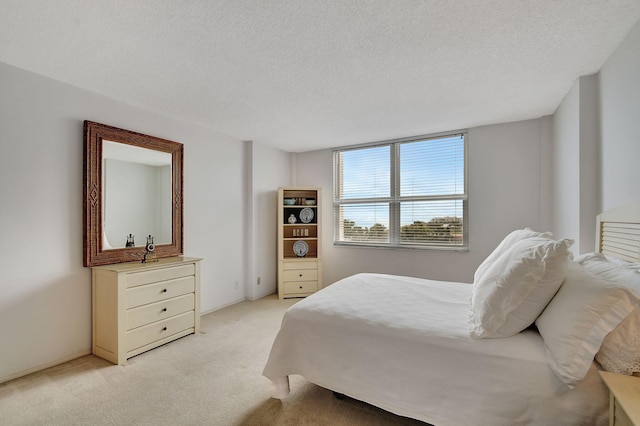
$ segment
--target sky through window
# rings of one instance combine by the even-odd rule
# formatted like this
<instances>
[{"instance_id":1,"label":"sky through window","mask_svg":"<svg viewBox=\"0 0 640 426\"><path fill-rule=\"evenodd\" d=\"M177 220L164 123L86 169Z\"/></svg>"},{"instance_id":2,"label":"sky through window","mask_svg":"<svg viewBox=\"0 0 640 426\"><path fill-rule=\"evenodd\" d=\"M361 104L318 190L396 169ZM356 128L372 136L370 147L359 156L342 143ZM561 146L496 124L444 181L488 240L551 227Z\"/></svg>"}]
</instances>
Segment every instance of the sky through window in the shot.
<instances>
[{"instance_id":1,"label":"sky through window","mask_svg":"<svg viewBox=\"0 0 640 426\"><path fill-rule=\"evenodd\" d=\"M408 225L418 220L425 221L441 217L463 217L463 200L421 201L412 201L404 197L438 196L443 195L459 195L465 193L464 158L464 138L459 135L447 137L408 142L399 144L399 193L397 198L401 203L400 226ZM342 190L340 199L348 200L379 198L390 198L392 194L392 144L341 151ZM354 222L359 226L368 228L377 223L389 227L389 203L344 204L343 209L344 218Z\"/></svg>"}]
</instances>

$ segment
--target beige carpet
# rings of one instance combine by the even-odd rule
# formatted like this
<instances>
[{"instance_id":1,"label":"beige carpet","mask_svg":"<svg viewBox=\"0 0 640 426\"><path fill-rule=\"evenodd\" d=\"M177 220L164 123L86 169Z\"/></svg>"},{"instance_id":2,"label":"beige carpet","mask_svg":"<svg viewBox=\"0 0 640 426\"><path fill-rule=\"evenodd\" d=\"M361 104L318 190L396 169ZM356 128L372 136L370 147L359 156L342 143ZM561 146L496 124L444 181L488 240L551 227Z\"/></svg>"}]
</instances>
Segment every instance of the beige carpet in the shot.
<instances>
[{"instance_id":1,"label":"beige carpet","mask_svg":"<svg viewBox=\"0 0 640 426\"><path fill-rule=\"evenodd\" d=\"M261 373L284 312L295 300L280 301L274 295L253 302L246 301L201 317L201 335L189 336L133 358L125 366L116 366L91 355L0 385L0 424L5 425L425 425L419 422L394 415L361 402L350 399L338 400L330 391L307 382L299 376L292 376L290 395L283 401L271 399L272 385Z\"/></svg>"}]
</instances>

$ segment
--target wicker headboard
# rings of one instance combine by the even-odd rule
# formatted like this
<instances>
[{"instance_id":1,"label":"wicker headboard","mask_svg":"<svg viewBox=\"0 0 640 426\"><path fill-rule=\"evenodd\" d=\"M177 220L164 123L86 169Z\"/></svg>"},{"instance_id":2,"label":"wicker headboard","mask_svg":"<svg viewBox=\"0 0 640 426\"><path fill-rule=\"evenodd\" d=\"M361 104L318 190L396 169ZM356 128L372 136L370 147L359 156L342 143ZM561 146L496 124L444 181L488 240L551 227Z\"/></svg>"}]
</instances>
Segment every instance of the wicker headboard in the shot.
<instances>
[{"instance_id":1,"label":"wicker headboard","mask_svg":"<svg viewBox=\"0 0 640 426\"><path fill-rule=\"evenodd\" d=\"M597 216L596 231L596 250L606 255L613 256L626 261L635 262L640 262L640 203L633 203L611 209Z\"/></svg>"}]
</instances>

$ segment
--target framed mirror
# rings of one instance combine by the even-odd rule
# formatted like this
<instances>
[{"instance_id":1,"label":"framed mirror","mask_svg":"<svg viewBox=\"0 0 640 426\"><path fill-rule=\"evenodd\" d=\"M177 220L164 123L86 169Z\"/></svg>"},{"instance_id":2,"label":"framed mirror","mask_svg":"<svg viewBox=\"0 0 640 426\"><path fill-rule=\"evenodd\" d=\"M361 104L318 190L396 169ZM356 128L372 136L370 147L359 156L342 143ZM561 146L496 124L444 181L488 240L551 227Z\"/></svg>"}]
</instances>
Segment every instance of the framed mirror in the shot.
<instances>
[{"instance_id":1,"label":"framed mirror","mask_svg":"<svg viewBox=\"0 0 640 426\"><path fill-rule=\"evenodd\" d=\"M84 267L143 260L146 251L147 237L153 236L156 257L176 256L183 254L183 144L176 142L113 127L90 121L84 121L84 175L83 179L84 211Z\"/></svg>"}]
</instances>

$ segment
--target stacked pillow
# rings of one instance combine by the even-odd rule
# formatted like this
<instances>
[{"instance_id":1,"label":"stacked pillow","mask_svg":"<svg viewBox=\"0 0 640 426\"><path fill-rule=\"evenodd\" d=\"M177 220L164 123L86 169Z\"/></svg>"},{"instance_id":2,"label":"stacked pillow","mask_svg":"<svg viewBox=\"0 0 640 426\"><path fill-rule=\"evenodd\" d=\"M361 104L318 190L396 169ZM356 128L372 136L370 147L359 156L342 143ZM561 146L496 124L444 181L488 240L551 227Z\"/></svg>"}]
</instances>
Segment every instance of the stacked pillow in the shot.
<instances>
[{"instance_id":1,"label":"stacked pillow","mask_svg":"<svg viewBox=\"0 0 640 426\"><path fill-rule=\"evenodd\" d=\"M636 307L617 327L606 336L595 358L600 364L604 370L620 374L631 375L638 375L640 372L640 308Z\"/></svg>"},{"instance_id":2,"label":"stacked pillow","mask_svg":"<svg viewBox=\"0 0 640 426\"><path fill-rule=\"evenodd\" d=\"M535 322L544 341L547 362L556 375L569 387L573 387L585 377L606 336L628 317L640 303L638 296L630 289L606 280L590 271L582 265L574 262L568 269L566 278L561 288Z\"/></svg>"},{"instance_id":3,"label":"stacked pillow","mask_svg":"<svg viewBox=\"0 0 640 426\"><path fill-rule=\"evenodd\" d=\"M539 237L552 238L552 234L548 232L543 233L534 231L529 228L516 230L507 235L496 248L480 265L475 272L474 277L474 283L477 283L491 265L514 244L527 238L532 237Z\"/></svg>"},{"instance_id":4,"label":"stacked pillow","mask_svg":"<svg viewBox=\"0 0 640 426\"><path fill-rule=\"evenodd\" d=\"M615 258L610 258L600 253L586 253L575 258L575 262L581 265L586 269L606 280L631 289L640 295L640 264L621 261Z\"/></svg>"},{"instance_id":5,"label":"stacked pillow","mask_svg":"<svg viewBox=\"0 0 640 426\"><path fill-rule=\"evenodd\" d=\"M569 250L573 240L555 240L551 233L539 233L527 228L510 233L476 270L472 295L469 328L470 336L477 338L509 337L516 334L535 323L544 341L547 362L551 370L569 387L573 387L584 378L595 358L605 370L623 374L640 374L640 263L628 263L596 253L581 255L572 262Z\"/></svg>"},{"instance_id":6,"label":"stacked pillow","mask_svg":"<svg viewBox=\"0 0 640 426\"><path fill-rule=\"evenodd\" d=\"M539 233L527 228L514 231L508 235L480 266L476 272L471 300L470 323L470 335L475 338L492 338L513 336L531 325L545 308L562 284L570 257L569 249L574 242L568 239L554 240L550 233Z\"/></svg>"},{"instance_id":7,"label":"stacked pillow","mask_svg":"<svg viewBox=\"0 0 640 426\"><path fill-rule=\"evenodd\" d=\"M636 306L605 338L595 358L601 365L604 370L627 375L640 374L640 306ZM599 253L589 253L577 257L576 261L589 271L610 282L634 290L635 294L640 296L640 264L621 261L615 258L609 258Z\"/></svg>"}]
</instances>

